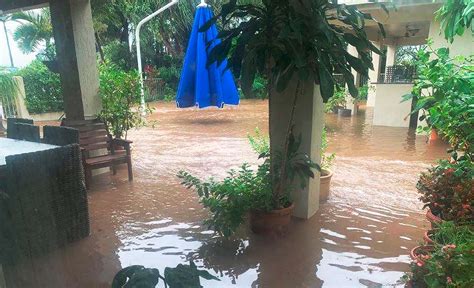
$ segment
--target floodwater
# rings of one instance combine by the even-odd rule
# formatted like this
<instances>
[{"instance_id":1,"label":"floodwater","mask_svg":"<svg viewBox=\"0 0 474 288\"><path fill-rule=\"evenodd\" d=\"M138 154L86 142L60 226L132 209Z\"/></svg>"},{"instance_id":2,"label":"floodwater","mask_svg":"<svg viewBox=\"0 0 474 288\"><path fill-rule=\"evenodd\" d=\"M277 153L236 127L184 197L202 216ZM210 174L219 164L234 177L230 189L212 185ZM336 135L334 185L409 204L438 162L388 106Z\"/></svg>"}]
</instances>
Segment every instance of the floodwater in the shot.
<instances>
[{"instance_id":1,"label":"floodwater","mask_svg":"<svg viewBox=\"0 0 474 288\"><path fill-rule=\"evenodd\" d=\"M201 224L207 215L194 193L181 187L175 175L179 170L184 169L200 177L222 177L228 169L237 167L244 162L257 163L257 156L251 150L246 138L257 126L265 134L268 130L268 110L266 101L244 101L239 107L220 110L178 110L170 103L158 103L150 121L154 126L131 131L128 136L134 143L133 153L135 180L129 184L124 168L116 176L104 175L96 177L89 195L92 236L54 253L32 261L17 270L26 271L21 279L17 279L18 287L109 287L114 275L122 266L141 265L162 269L193 260L200 267L219 277L221 281L202 281L203 287L389 287L404 286L397 281L409 267L409 250L422 240L423 231L428 228L415 187L419 173L428 167L438 158L446 158L446 146L441 143L426 143L426 136L418 136L404 128L375 127L371 125L371 111L367 110L354 118L339 118L335 115L326 115L330 147L328 151L337 153L330 198L309 221L294 219L288 235L278 238L270 238L254 235L244 226L234 240L222 241Z\"/></svg>"}]
</instances>

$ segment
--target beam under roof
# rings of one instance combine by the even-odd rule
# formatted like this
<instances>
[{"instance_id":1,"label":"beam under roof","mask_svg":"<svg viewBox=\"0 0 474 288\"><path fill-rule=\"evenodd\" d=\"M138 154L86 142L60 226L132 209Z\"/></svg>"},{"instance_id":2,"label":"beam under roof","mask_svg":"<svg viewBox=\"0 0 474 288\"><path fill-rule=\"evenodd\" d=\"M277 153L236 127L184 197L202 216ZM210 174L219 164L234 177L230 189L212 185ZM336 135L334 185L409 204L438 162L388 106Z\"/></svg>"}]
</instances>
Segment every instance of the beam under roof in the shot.
<instances>
[{"instance_id":1,"label":"beam under roof","mask_svg":"<svg viewBox=\"0 0 474 288\"><path fill-rule=\"evenodd\" d=\"M47 6L49 0L0 0L0 10L4 13L6 14L22 10L28 10Z\"/></svg>"}]
</instances>

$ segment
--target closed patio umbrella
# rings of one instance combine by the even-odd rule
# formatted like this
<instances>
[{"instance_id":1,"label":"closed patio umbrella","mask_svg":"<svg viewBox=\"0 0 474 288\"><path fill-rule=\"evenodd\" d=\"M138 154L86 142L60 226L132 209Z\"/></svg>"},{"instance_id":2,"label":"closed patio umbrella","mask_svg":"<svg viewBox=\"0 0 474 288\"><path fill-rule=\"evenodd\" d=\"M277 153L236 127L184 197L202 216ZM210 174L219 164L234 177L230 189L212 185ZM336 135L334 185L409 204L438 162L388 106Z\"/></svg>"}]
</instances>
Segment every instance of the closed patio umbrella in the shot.
<instances>
[{"instance_id":1,"label":"closed patio umbrella","mask_svg":"<svg viewBox=\"0 0 474 288\"><path fill-rule=\"evenodd\" d=\"M209 54L213 47L221 41L217 37L218 34L216 25L212 25L209 29L204 32L198 30L209 20L213 17L213 13L207 4L203 0L197 8L182 71L176 99L177 106L181 108L192 107L196 107L203 108L213 106L221 108L225 105L239 105L239 95L231 71L225 69L227 65L227 61L223 61L220 66L215 63L211 65L207 65Z\"/></svg>"}]
</instances>

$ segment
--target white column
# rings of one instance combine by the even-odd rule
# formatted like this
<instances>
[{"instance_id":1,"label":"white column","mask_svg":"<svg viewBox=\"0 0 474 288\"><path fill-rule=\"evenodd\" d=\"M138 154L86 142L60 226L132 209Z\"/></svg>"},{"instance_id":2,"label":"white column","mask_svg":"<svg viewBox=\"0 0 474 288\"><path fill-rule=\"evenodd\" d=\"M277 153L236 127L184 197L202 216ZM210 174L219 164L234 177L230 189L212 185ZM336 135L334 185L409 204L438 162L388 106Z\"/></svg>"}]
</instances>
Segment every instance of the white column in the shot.
<instances>
[{"instance_id":1,"label":"white column","mask_svg":"<svg viewBox=\"0 0 474 288\"><path fill-rule=\"evenodd\" d=\"M302 142L300 151L308 154L314 162L320 164L321 139L324 120L323 102L318 85L314 85L314 81L309 81L304 84L304 93L300 97L296 107L294 122L295 125L294 132L296 136L302 134ZM275 93L273 98L270 102L270 126L272 138L272 146L279 151L283 150L291 109L293 99L296 87L296 81L293 81L285 91L281 93ZM295 210L293 215L300 218L308 219L316 213L319 207L320 173L314 170L315 174L314 179L309 179L304 190L299 189L300 182L291 184L294 189L293 198L295 205Z\"/></svg>"},{"instance_id":2,"label":"white column","mask_svg":"<svg viewBox=\"0 0 474 288\"><path fill-rule=\"evenodd\" d=\"M370 68L368 72L369 76L369 84L368 82L369 87L367 103L367 107L372 107L375 105L376 87L375 83L377 83L379 74L380 74L380 62L381 58L379 54L372 52L372 61L374 69L375 70L370 70ZM372 44L380 50L381 48L381 44L377 42L372 42Z\"/></svg>"},{"instance_id":3,"label":"white column","mask_svg":"<svg viewBox=\"0 0 474 288\"><path fill-rule=\"evenodd\" d=\"M395 63L395 58L397 46L395 45L387 45L386 60L386 67L391 66L393 66Z\"/></svg>"},{"instance_id":4,"label":"white column","mask_svg":"<svg viewBox=\"0 0 474 288\"><path fill-rule=\"evenodd\" d=\"M358 109L357 103L355 103L355 99L348 93L346 95L346 108L352 110L352 115L357 115ZM359 56L357 49L354 46L348 45L347 52L353 56L358 58ZM356 70L352 69L351 69L354 79L354 83L357 87L358 82L359 84L360 75Z\"/></svg>"}]
</instances>

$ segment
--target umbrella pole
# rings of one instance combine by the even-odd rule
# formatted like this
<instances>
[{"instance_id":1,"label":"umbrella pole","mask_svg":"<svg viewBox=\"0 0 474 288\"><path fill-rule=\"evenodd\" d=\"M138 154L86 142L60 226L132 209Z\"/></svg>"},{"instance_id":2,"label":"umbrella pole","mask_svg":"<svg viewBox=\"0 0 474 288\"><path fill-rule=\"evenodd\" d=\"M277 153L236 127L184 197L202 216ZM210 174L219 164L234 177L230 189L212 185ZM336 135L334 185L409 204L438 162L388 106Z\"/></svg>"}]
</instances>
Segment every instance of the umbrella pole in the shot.
<instances>
[{"instance_id":1,"label":"umbrella pole","mask_svg":"<svg viewBox=\"0 0 474 288\"><path fill-rule=\"evenodd\" d=\"M141 20L138 24L135 31L137 54L138 69L140 78L140 82L141 104L141 113L143 117L146 116L146 108L145 99L144 86L143 71L141 54L140 35L140 31L142 26L156 16L160 14L166 10L170 8L179 2L179 0L172 0L169 3L153 13Z\"/></svg>"}]
</instances>

